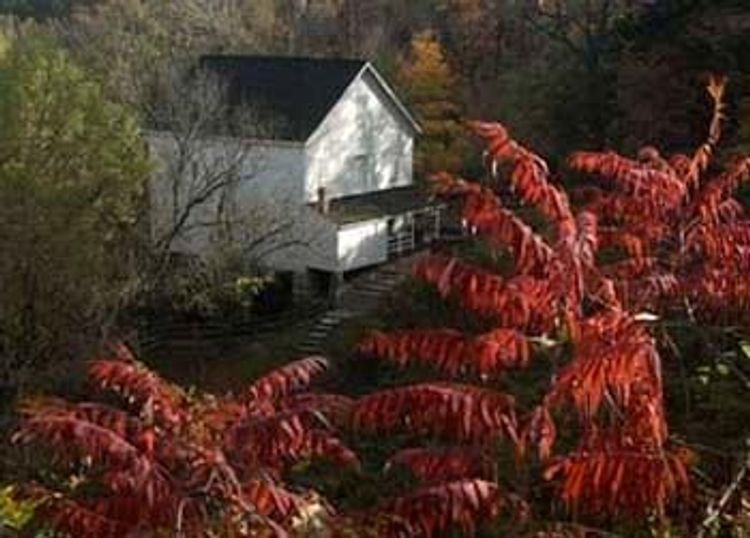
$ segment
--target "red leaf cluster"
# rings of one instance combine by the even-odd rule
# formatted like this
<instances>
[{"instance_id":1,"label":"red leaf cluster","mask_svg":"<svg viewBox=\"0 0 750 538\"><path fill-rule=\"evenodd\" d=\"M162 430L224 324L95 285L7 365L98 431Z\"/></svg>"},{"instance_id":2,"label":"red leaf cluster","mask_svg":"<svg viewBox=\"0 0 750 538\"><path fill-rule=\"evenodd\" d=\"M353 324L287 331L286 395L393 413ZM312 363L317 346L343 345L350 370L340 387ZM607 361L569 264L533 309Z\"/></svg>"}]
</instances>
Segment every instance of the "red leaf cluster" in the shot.
<instances>
[{"instance_id":1,"label":"red leaf cluster","mask_svg":"<svg viewBox=\"0 0 750 538\"><path fill-rule=\"evenodd\" d=\"M654 393L661 394L661 365L653 340L649 334L627 314L621 311L611 311L589 318L580 325L581 330L572 361L561 369L556 378L550 399L555 403L563 398L570 398L585 420L595 415L606 396L624 407L628 406L631 395L642 387L652 388Z\"/></svg>"},{"instance_id":2,"label":"red leaf cluster","mask_svg":"<svg viewBox=\"0 0 750 538\"><path fill-rule=\"evenodd\" d=\"M390 458L386 464L386 472L396 467L405 467L422 483L432 484L468 478L474 478L493 479L497 472L487 455L474 448L454 447L445 449L437 449L419 448L402 450Z\"/></svg>"},{"instance_id":3,"label":"red leaf cluster","mask_svg":"<svg viewBox=\"0 0 750 538\"><path fill-rule=\"evenodd\" d=\"M373 332L359 344L359 351L393 361L402 367L415 362L432 366L449 375L455 377L471 372L484 377L495 377L509 368L525 366L528 362L530 351L527 339L520 333L511 329L499 329L474 337L466 337L461 332L450 329L428 329L424 330L398 331L389 333Z\"/></svg>"},{"instance_id":4,"label":"red leaf cluster","mask_svg":"<svg viewBox=\"0 0 750 538\"><path fill-rule=\"evenodd\" d=\"M507 130L500 123L474 122L469 123L472 130L485 141L488 156L495 162L500 163L507 162L512 164L513 171L510 177L510 183L519 197L526 202L537 207L541 213L555 223L562 226L570 223L573 219L568 200L564 192L551 185L548 179L549 171L546 162L538 155L525 148L511 138Z\"/></svg>"},{"instance_id":5,"label":"red leaf cluster","mask_svg":"<svg viewBox=\"0 0 750 538\"><path fill-rule=\"evenodd\" d=\"M486 379L510 365L528 364L528 340L519 331L538 332L542 344L550 334L569 347L570 357L558 364L547 392L516 434L514 404L494 403L493 391L462 385L428 383L390 389L363 397L356 403L353 418L355 429L379 432L402 431L493 447L500 431L511 436L522 459L533 446L547 467L545 477L556 482L561 499L573 510L605 516L643 517L663 512L690 489L686 460L666 447L667 429L663 404L660 357L650 333L633 315L643 308L665 311L686 304L692 317L694 307L705 313L718 309L723 301L742 308L750 307L747 279L749 234L740 220L744 212L731 194L748 175L747 161L736 161L727 173L712 181L703 180L720 133L723 110L724 79L712 77L708 90L715 107L707 141L690 157L679 155L664 159L654 147L643 147L635 160L612 153L577 152L567 161L571 169L603 179L599 187L586 189L585 209L574 218L566 193L552 183L545 160L512 139L506 128L498 123L471 122L470 127L486 143L486 157L499 192L506 192L500 184L506 178L511 192L546 217L555 234L535 231L500 202L500 196L482 184L439 174L434 179L436 195L463 199L462 217L468 228L494 248L508 249L515 259L515 276L500 275L445 256L425 258L416 268L415 274L435 286L442 297L451 299L495 323L495 329L477 337L454 329L428 329L370 333L359 349L405 366L414 362L433 365L451 377L473 371ZM465 514L461 499L472 498L471 506L481 507L476 495L454 482L405 496L396 510L407 522L405 534L433 535L466 518L466 532L473 532L480 513ZM410 449L393 456L389 465L401 463L423 481L481 477L481 461L476 452L458 447L450 449ZM558 415L571 406L576 409L580 436L577 446L567 454L554 456ZM605 254L616 259L609 266L598 265Z\"/></svg>"},{"instance_id":6,"label":"red leaf cluster","mask_svg":"<svg viewBox=\"0 0 750 538\"><path fill-rule=\"evenodd\" d=\"M643 202L642 212L648 211L660 214L678 208L688 194L686 185L669 165L660 168L654 168L652 163L643 163L623 157L613 152L600 153L584 152L575 152L568 158L568 165L573 169L583 172L596 174L613 182L615 188L630 196L634 201ZM623 207L622 215L635 217Z\"/></svg>"},{"instance_id":7,"label":"red leaf cluster","mask_svg":"<svg viewBox=\"0 0 750 538\"><path fill-rule=\"evenodd\" d=\"M353 422L355 429L379 432L390 432L401 430L423 435L436 436L459 441L483 442L506 436L512 440L517 440L516 421L513 398L505 394L468 385L445 383L429 383L388 389L368 395L358 401L354 413Z\"/></svg>"},{"instance_id":8,"label":"red leaf cluster","mask_svg":"<svg viewBox=\"0 0 750 538\"><path fill-rule=\"evenodd\" d=\"M249 400L276 400L294 391L307 387L316 376L328 369L328 362L324 357L312 356L285 365L254 382L246 393Z\"/></svg>"},{"instance_id":9,"label":"red leaf cluster","mask_svg":"<svg viewBox=\"0 0 750 538\"><path fill-rule=\"evenodd\" d=\"M601 447L596 449L576 452L561 459L547 468L544 476L548 479L562 478L561 497L571 510L597 514L622 514L636 518L647 516L653 510L663 515L667 505L676 497L685 496L690 490L690 481L685 463L678 457L666 451L645 452L641 450L609 447Z\"/></svg>"},{"instance_id":10,"label":"red leaf cluster","mask_svg":"<svg viewBox=\"0 0 750 538\"><path fill-rule=\"evenodd\" d=\"M603 272L615 277L615 287L624 306L634 310L648 309L663 312L684 309L687 315L717 319L721 307L735 315L745 310L744 289L750 253L742 206L732 197L735 190L750 177L750 158L734 157L724 172L715 177L706 177L710 161L720 137L724 106L723 99L726 80L715 76L710 79L707 89L713 103L713 114L706 142L690 157L678 154L664 160L654 147L642 148L636 161L610 152L603 153L577 152L570 157L569 166L578 171L594 174L605 180L606 190L587 189L588 207L600 220L599 240L602 247L614 247L628 255L630 259L618 260L614 268L602 267ZM636 275L621 270L623 265L641 268ZM655 258L655 263L639 264L638 259ZM714 278L719 272L723 275L718 281Z\"/></svg>"},{"instance_id":11,"label":"red leaf cluster","mask_svg":"<svg viewBox=\"0 0 750 538\"><path fill-rule=\"evenodd\" d=\"M467 309L497 321L498 326L535 331L549 330L553 325L558 312L554 296L547 281L529 276L519 275L506 280L496 274L444 256L429 256L420 261L414 268L415 276L435 285L443 297L454 297Z\"/></svg>"},{"instance_id":12,"label":"red leaf cluster","mask_svg":"<svg viewBox=\"0 0 750 538\"><path fill-rule=\"evenodd\" d=\"M439 174L433 177L437 193L447 192L453 195L461 195L465 200L462 216L465 222L476 232L484 236L496 246L508 248L514 257L517 271L523 274L543 274L554 256L553 249L525 223L510 211L504 208L496 195L488 189L469 184L462 180L453 178L447 174Z\"/></svg>"},{"instance_id":13,"label":"red leaf cluster","mask_svg":"<svg viewBox=\"0 0 750 538\"><path fill-rule=\"evenodd\" d=\"M95 360L90 363L88 373L90 381L102 390L110 390L121 395L132 403L143 406L148 404L148 411L165 424L175 426L180 424L185 418L180 411L184 396L178 388L165 382L141 364L133 360Z\"/></svg>"},{"instance_id":14,"label":"red leaf cluster","mask_svg":"<svg viewBox=\"0 0 750 538\"><path fill-rule=\"evenodd\" d=\"M280 481L281 472L295 462L321 457L358 469L357 456L335 436L331 422L347 422L353 402L348 398L322 394L295 394L327 367L325 359L313 357L289 364L261 378L247 390L251 400L239 401L230 397L190 396L163 380L129 355L119 355L118 359L93 361L89 372L94 383L126 397L131 404L129 412L94 403L75 404L53 399L28 401L21 409L22 423L13 440L26 444L41 444L50 448L58 463L79 468L81 486L73 491L34 493L43 502L37 514L60 531L76 536L121 536L160 533L199 537L207 534L238 535L249 521L253 528L279 536L304 504L302 498L285 491Z\"/></svg>"},{"instance_id":15,"label":"red leaf cluster","mask_svg":"<svg viewBox=\"0 0 750 538\"><path fill-rule=\"evenodd\" d=\"M421 489L405 496L395 499L384 507L384 511L405 521L407 536L423 536L427 538L438 536L452 526L457 526L467 535L475 535L478 524L491 521L498 515L502 506L502 498L497 484L477 479L450 482L442 485Z\"/></svg>"},{"instance_id":16,"label":"red leaf cluster","mask_svg":"<svg viewBox=\"0 0 750 538\"><path fill-rule=\"evenodd\" d=\"M686 296L699 305L699 293L747 304L747 289L726 266L742 267L749 236L736 220L742 213L735 202L725 202L742 174L723 180L728 187L701 187L696 172L708 169L705 157L718 138L718 122L714 122L708 144L692 158L663 159L653 147L644 148L636 161L611 153L576 153L568 164L581 172L596 174L609 181L605 190L592 190L586 209L573 219L565 195L557 195L544 161L512 140L502 125L479 123L471 125L486 142L492 164L510 163L509 184L524 202L532 204L557 227L556 241L543 238L502 205L495 194L479 184L439 175L437 193L465 199L463 219L493 247L508 247L516 261L516 276L503 277L444 256L425 259L417 268L416 275L435 285L443 297L457 298L461 305L497 321L499 326L519 330L560 331L560 320L566 320L572 355L553 376L549 391L524 423L517 447L522 458L534 446L543 461L553 460L545 476L559 481L560 495L572 507L589 505L594 513L637 516L661 512L688 488L686 466L666 450L667 428L663 406L660 359L651 335L625 308L664 309ZM476 338L453 329L376 332L364 340L360 349L404 365L414 361L437 365L451 376L485 364L472 346ZM432 394L423 394L424 384L365 397L354 415L360 426L368 421L376 431L407 428L416 433L436 433L424 424L425 416L439 415L446 425L455 418L443 412ZM567 456L553 457L557 432L554 414L570 404L577 410L582 436L578 447ZM411 464L423 477L435 472L438 459L427 453L415 452ZM599 250L614 247L630 256L599 268ZM528 305L543 313L544 323L532 322L531 308L523 314L503 317L511 304ZM533 281L535 291L525 289L513 297L512 284ZM516 354L515 339L502 342L507 353ZM690 204L693 190L698 200L712 200L710 204ZM706 270L706 266L724 263L724 272ZM700 276L695 275L696 258L701 258ZM416 415L411 406L431 410ZM723 195L701 195L708 188ZM458 440L470 440L471 436L457 435ZM696 224L696 215L707 215ZM690 278L702 278L702 286Z\"/></svg>"},{"instance_id":17,"label":"red leaf cluster","mask_svg":"<svg viewBox=\"0 0 750 538\"><path fill-rule=\"evenodd\" d=\"M232 428L229 433L228 449L236 456L252 466L272 469L315 457L326 457L342 465L359 465L356 455L328 432L322 429L323 425L315 424L319 419L309 412L284 411L267 417L249 417Z\"/></svg>"}]
</instances>

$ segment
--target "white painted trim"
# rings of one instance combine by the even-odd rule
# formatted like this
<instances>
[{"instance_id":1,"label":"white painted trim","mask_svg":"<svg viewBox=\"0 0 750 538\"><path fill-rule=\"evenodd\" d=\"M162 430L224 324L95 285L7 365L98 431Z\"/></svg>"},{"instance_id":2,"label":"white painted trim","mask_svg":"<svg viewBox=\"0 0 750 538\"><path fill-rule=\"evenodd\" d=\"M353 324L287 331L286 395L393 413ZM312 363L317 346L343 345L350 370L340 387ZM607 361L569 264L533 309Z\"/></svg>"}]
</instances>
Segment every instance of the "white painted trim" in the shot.
<instances>
[{"instance_id":1,"label":"white painted trim","mask_svg":"<svg viewBox=\"0 0 750 538\"><path fill-rule=\"evenodd\" d=\"M370 62L367 62L365 66L358 76L357 78L359 78L365 70L369 70L384 91L391 99L410 125L414 130L416 134L423 134L423 129L406 107L396 95L394 90L391 87Z\"/></svg>"},{"instance_id":2,"label":"white painted trim","mask_svg":"<svg viewBox=\"0 0 750 538\"><path fill-rule=\"evenodd\" d=\"M335 223L337 231L341 231L350 228L355 228L367 224L378 222L385 222L394 215L381 215L381 216L360 220L344 223L338 224L333 221L329 219L329 221ZM400 215L402 214L395 214Z\"/></svg>"}]
</instances>

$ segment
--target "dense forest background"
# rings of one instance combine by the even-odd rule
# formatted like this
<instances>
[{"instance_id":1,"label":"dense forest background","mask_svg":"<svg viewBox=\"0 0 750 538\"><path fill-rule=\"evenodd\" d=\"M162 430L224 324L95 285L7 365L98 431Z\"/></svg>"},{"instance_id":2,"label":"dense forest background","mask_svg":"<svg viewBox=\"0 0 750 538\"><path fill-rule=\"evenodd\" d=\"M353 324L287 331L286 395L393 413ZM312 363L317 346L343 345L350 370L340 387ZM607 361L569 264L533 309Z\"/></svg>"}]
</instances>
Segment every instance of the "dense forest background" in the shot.
<instances>
[{"instance_id":1,"label":"dense forest background","mask_svg":"<svg viewBox=\"0 0 750 538\"><path fill-rule=\"evenodd\" d=\"M366 58L376 64L425 127L415 153L418 179L440 169L474 178L483 175L481 159L466 137L465 119L499 120L557 167L572 150L617 150L630 155L644 145L655 145L668 153L688 150L702 143L711 108L704 87L711 72L728 75L726 119L720 150L725 157L750 148L750 51L750 6L743 0L413 0L181 0L1 0L0 5L0 58L5 56L0 97L6 190L1 198L6 234L0 234L3 249L21 253L24 261L3 266L3 288L18 291L1 309L0 356L4 356L4 384L14 395L20 363L28 366L28 379L39 379L39 364L58 364L61 349L78 358L116 325L123 311L151 300L154 291L167 289L163 259L168 249L142 244L146 213L142 201L148 170L138 131L166 123L181 124L188 139L210 114L206 93L188 91L184 76L202 53L234 53ZM37 221L40 214L59 215L62 223L76 219L98 239L83 249L78 229L62 239L53 220ZM78 203L100 193L102 182L119 189L111 194L117 212ZM87 194L50 189L43 179L77 177ZM44 163L35 157L53 149L61 154L51 176ZM69 285L98 291L80 295L59 291ZM80 327L93 327L99 334L71 339ZM68 133L71 145L59 145L57 133ZM59 181L53 184L64 190L75 184ZM111 118L118 117L128 128L121 128ZM32 210L42 199L46 209ZM82 264L73 251L90 260ZM48 254L55 244L60 256ZM115 157L128 150L129 158Z\"/></svg>"},{"instance_id":2,"label":"dense forest background","mask_svg":"<svg viewBox=\"0 0 750 538\"><path fill-rule=\"evenodd\" d=\"M629 212L621 248L648 286L647 300L675 293L682 302L666 303L664 320L652 316L654 335L634 334L666 357L664 393L675 447L687 446L703 491L672 523L663 518L664 489L638 505L663 517L644 520L643 536L676 536L669 528L716 530L750 528L746 418L750 383L747 264L750 225L737 219L748 200L749 161L735 158L750 149L750 8L749 0L0 0L0 432L15 430L15 404L26 396L49 392L88 399L91 387L83 387L83 362L106 343L119 339L164 300L172 310L202 318L249 304L271 280L217 241L216 256L177 273L171 264L170 242L180 232L181 218L162 242L149 235L148 179L153 169L143 132L165 124L184 145L183 171L201 159L195 148L218 118L229 117L221 90L191 75L201 54L221 53L363 58L374 62L424 126L415 157L418 180L437 170L490 182L509 161L521 171L508 174L511 181L473 205L512 223L514 255L536 255L534 281L548 282L567 306L569 288L581 294L574 303L583 316L598 303L584 302L584 287L554 279L592 263L598 223L613 218L606 204L580 221L581 236L542 250L540 237L570 233L573 212L544 226L538 206L557 217L585 172L600 172L615 161L634 183L613 199ZM404 292L372 317L343 326L332 353L341 388L367 410L367 394L401 381L391 369L350 361L363 329L453 325L481 337L490 325L466 315L433 290L408 281ZM184 434L202 436L203 424L215 426L214 398L176 389L131 361L130 353L117 348L127 364L104 365L98 384L117 388L118 367L135 385L146 379L137 441L152 458L155 409L152 394L189 406ZM559 309L533 340L537 357L528 372L507 382L525 412L544 390L578 342L558 326ZM386 497L403 484L380 479L386 451L376 430L372 439L355 439L372 468L350 479L335 471L331 480L300 474L346 507L370 506L375 494ZM471 285L464 298L480 297L476 282L503 282L515 277L505 256L477 240L443 246L479 267L464 271ZM682 176L718 176L702 197L685 189L672 198L673 176L655 182L666 162L648 145L693 156ZM566 536L547 523L560 512L544 477L533 483L524 470L509 481L538 505L548 536ZM0 480L23 484L39 469L34 452L19 454L0 439ZM660 372L650 389L660 419L638 451L661 465L666 434ZM276 335L267 358L261 345L242 352L245 377L255 379L265 360L276 365L292 334ZM316 358L256 382L283 397L291 378L309 378L326 364ZM210 183L190 200L197 204L238 181L235 165L249 155L238 148L235 161L204 171L203 176L231 179ZM704 201L713 220L698 251L684 248L685 233ZM501 121L519 145L496 123L474 123L474 130L494 152L496 171L469 138L466 120ZM547 295L501 287L518 294L527 315L551 304ZM635 498L642 493L641 477L654 478L648 467L640 474L617 469ZM550 433L533 413L528 431L543 445ZM569 451L572 412L561 414L562 449ZM603 499L616 494L607 475L580 472L595 477ZM0 482L0 535L12 501ZM61 404L57 399L48 407L20 408L25 415L50 411L55 425ZM609 345L610 327L605 324L589 335L595 345ZM716 308L716 318L697 318L690 303ZM407 412L435 407L417 398L403 400ZM485 401L464 386L458 392L467 403ZM227 426L241 405L227 396ZM694 279L679 287L663 268ZM458 266L452 262L427 274L448 275ZM628 323L643 311L638 305L618 319ZM158 505L152 505L155 528L165 528ZM585 151L611 151L638 157L639 161ZM89 442L76 426L65 439ZM461 344L475 341L450 331L448 338ZM202 176L197 165L176 178ZM230 229L218 210L214 226ZM624 341L615 358L631 357ZM653 259L642 256L648 243L654 243ZM369 423L377 425L378 413L364 413ZM612 423L625 416L612 405ZM617 530L609 519L591 521ZM498 462L510 468L511 451ZM577 159L565 161L573 150L582 150ZM410 394L434 394L420 386ZM591 421L580 430L596 433ZM622 536L638 535L623 526Z\"/></svg>"},{"instance_id":3,"label":"dense forest background","mask_svg":"<svg viewBox=\"0 0 750 538\"><path fill-rule=\"evenodd\" d=\"M466 149L453 139L459 135L454 122L463 117L502 119L524 139L535 138L541 152L562 156L573 148L618 147L628 151L645 142L676 150L693 146L701 134L706 108L701 88L708 71L722 71L729 75L733 123L728 132L730 145L745 143L749 136L740 127L748 106L742 95L750 68L750 56L743 45L750 39L750 7L742 0L628 0L564 2L534 0L252 0L189 0L178 2L147 2L140 0L5 0L0 8L20 28L32 21L52 31L77 58L99 76L116 99L138 105L153 97L166 66L172 66L202 52L232 52L349 57L364 57L375 62L402 91L427 127L426 147L448 149L441 162L426 165L458 166Z\"/></svg>"},{"instance_id":4,"label":"dense forest background","mask_svg":"<svg viewBox=\"0 0 750 538\"><path fill-rule=\"evenodd\" d=\"M0 310L0 351L4 372L0 392L17 393L19 372L30 382L39 382L41 365L50 365L50 377L58 379L61 352L74 362L119 324L123 312L153 300L154 290L165 290L170 304L187 297L191 307L204 296L206 276L199 272L199 294L191 277L168 285L164 262L168 244L156 249L143 241L146 222L143 200L148 169L139 130L168 123L181 125L188 140L216 109L206 104L216 98L185 85L185 77L199 56L208 52L366 58L375 63L425 127L415 155L418 179L440 169L481 178L482 161L466 135L465 119L498 120L557 167L572 150L616 150L630 155L643 145L655 145L668 153L695 148L703 139L711 108L704 86L711 72L728 75L726 119L720 150L726 156L750 148L750 51L750 6L743 0L271 0L0 0L0 59L4 57L0 97L3 181L0 249L20 254L0 267L2 288L11 290ZM104 184L114 189L110 195L116 211L83 202L99 195ZM217 289L223 289L229 257L222 253L216 271ZM62 223L79 222L81 227L59 226L53 218L38 220L38 215L56 215ZM35 157L53 151L61 154L47 163ZM57 143L61 132L72 141L68 146ZM96 240L81 243L82 229ZM60 292L72 286L92 293ZM81 335L80 327L91 327L94 334Z\"/></svg>"}]
</instances>

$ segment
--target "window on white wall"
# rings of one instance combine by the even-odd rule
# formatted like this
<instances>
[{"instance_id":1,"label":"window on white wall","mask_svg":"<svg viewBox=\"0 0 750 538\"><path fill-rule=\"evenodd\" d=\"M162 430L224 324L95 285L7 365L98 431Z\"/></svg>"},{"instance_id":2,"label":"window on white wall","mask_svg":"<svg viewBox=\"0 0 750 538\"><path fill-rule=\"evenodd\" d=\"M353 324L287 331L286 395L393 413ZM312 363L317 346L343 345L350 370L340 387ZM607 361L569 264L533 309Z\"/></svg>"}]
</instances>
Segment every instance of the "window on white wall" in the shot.
<instances>
[{"instance_id":1,"label":"window on white wall","mask_svg":"<svg viewBox=\"0 0 750 538\"><path fill-rule=\"evenodd\" d=\"M357 189L363 187L367 189L373 188L373 176L371 168L371 159L369 154L360 154L353 157L352 171L354 183Z\"/></svg>"}]
</instances>

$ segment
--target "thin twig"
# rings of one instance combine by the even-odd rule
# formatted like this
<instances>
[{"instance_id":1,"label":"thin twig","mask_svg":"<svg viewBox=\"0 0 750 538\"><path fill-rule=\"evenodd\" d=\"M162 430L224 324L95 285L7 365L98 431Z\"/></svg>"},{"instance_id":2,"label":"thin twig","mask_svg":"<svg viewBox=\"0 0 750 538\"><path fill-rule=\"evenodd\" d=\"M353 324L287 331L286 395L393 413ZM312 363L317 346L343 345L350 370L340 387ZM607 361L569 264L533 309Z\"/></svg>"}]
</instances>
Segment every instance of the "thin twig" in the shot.
<instances>
[{"instance_id":1,"label":"thin twig","mask_svg":"<svg viewBox=\"0 0 750 538\"><path fill-rule=\"evenodd\" d=\"M742 483L747 473L750 462L750 454L746 454L742 467L739 469L731 483L726 487L718 502L714 505L709 505L707 510L708 514L701 524L701 529L698 534L698 538L702 538L706 532L710 530L715 521L720 517L726 506L736 491Z\"/></svg>"}]
</instances>

